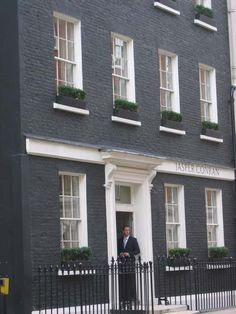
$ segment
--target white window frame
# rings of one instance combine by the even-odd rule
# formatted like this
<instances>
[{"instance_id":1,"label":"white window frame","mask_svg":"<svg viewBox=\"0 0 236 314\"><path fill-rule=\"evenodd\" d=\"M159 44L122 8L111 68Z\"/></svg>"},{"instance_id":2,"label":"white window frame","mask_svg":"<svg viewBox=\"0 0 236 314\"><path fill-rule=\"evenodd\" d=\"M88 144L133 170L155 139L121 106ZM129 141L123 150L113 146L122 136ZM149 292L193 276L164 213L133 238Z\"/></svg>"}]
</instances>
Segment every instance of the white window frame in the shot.
<instances>
[{"instance_id":1,"label":"white window frame","mask_svg":"<svg viewBox=\"0 0 236 314\"><path fill-rule=\"evenodd\" d=\"M69 16L62 14L58 12L54 12L53 15L56 18L61 19L65 21L70 22L74 24L74 62L70 62L75 65L73 73L73 86L80 89L83 89L83 80L82 59L82 50L81 29L81 21ZM55 59L63 61L68 61L63 59L54 56L54 60ZM56 76L55 79L56 81Z\"/></svg>"},{"instance_id":2,"label":"white window frame","mask_svg":"<svg viewBox=\"0 0 236 314\"><path fill-rule=\"evenodd\" d=\"M128 62L127 60L128 65L128 69L127 88L127 100L132 102L136 102L135 83L135 76L134 57L134 41L130 38L126 36L112 32L111 35L111 40L115 37L120 39L126 42L127 44L127 56ZM114 101L114 95L113 80L112 78L113 98L113 103ZM112 73L112 76L118 76ZM113 59L113 54L112 57Z\"/></svg>"},{"instance_id":3,"label":"white window frame","mask_svg":"<svg viewBox=\"0 0 236 314\"><path fill-rule=\"evenodd\" d=\"M200 99L200 111L201 109L201 101L206 101L203 99L201 99L201 88L200 71L201 69L207 71L209 71L210 75L210 95L211 99L209 103L211 104L210 107L210 122L218 123L218 117L217 102L217 98L216 79L216 71L213 67L203 64L200 63L199 66L199 81ZM201 121L203 121L202 119L201 117Z\"/></svg>"},{"instance_id":4,"label":"white window frame","mask_svg":"<svg viewBox=\"0 0 236 314\"><path fill-rule=\"evenodd\" d=\"M124 203L118 203L115 198L116 207L116 211L133 212L134 212L134 186L131 184L124 182L116 181L115 183L115 187L117 185L123 186L126 186L130 188L131 203L126 204ZM115 196L116 198L116 195Z\"/></svg>"},{"instance_id":5,"label":"white window frame","mask_svg":"<svg viewBox=\"0 0 236 314\"><path fill-rule=\"evenodd\" d=\"M186 237L186 230L185 211L185 205L184 190L184 186L182 185L168 184L164 184L164 190L165 196L164 194L165 206L165 215L166 213L166 187L170 187L177 188L178 190L178 209L179 219L178 238L178 247L182 248L186 248L186 242L187 244ZM167 239L166 240L167 253L168 255L168 250ZM171 224L167 222L167 216L166 218L166 228L168 223L169 224Z\"/></svg>"},{"instance_id":6,"label":"white window frame","mask_svg":"<svg viewBox=\"0 0 236 314\"><path fill-rule=\"evenodd\" d=\"M178 57L176 54L160 49L158 51L159 70L160 86L160 90L165 90L165 89L161 87L161 75L160 71L161 67L160 62L160 55L164 55L170 57L172 60L172 75L173 83L172 81L173 87L171 101L172 112L173 111L179 113L180 113L180 104L179 85L179 81L178 62ZM161 111L163 110L160 107Z\"/></svg>"},{"instance_id":7,"label":"white window frame","mask_svg":"<svg viewBox=\"0 0 236 314\"><path fill-rule=\"evenodd\" d=\"M219 189L205 188L205 201L206 215L206 219L207 225L208 227L207 214L207 191L212 191L216 192L216 196L217 214L216 235L216 239L217 245L219 247L226 245L224 243L224 229L223 210L222 191L223 190ZM208 241L208 237L207 239L208 247L210 247Z\"/></svg>"},{"instance_id":8,"label":"white window frame","mask_svg":"<svg viewBox=\"0 0 236 314\"><path fill-rule=\"evenodd\" d=\"M202 5L207 8L212 8L212 5L211 0L197 0L196 3L198 5Z\"/></svg>"},{"instance_id":9,"label":"white window frame","mask_svg":"<svg viewBox=\"0 0 236 314\"><path fill-rule=\"evenodd\" d=\"M59 172L59 179L61 179L60 176L74 176L79 177L79 189L80 209L80 217L78 220L80 221L79 226L78 234L79 238L78 240L79 242L79 247L89 246L88 245L88 237L87 216L87 191L86 174L77 173L69 172ZM60 215L60 223L62 219L67 220L67 218L62 218Z\"/></svg>"}]
</instances>

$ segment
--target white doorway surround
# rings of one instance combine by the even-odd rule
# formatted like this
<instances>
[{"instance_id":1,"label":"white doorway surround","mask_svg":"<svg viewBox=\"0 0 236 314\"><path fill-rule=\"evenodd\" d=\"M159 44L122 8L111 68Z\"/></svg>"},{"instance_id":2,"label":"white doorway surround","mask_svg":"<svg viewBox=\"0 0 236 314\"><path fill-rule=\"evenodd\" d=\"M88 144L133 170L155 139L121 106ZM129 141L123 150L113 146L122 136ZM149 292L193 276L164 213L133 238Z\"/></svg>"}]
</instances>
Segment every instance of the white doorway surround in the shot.
<instances>
[{"instance_id":1,"label":"white doorway surround","mask_svg":"<svg viewBox=\"0 0 236 314\"><path fill-rule=\"evenodd\" d=\"M151 198L150 194L152 186L152 182L157 172L157 168L160 163L160 159L154 157L138 155L132 153L113 151L107 151L102 153L102 157L105 163L105 178L106 198L107 239L108 253L108 261L111 261L112 257L117 258L117 246L116 213L115 186L118 181L128 185L132 186L132 193L134 213L134 235L137 239L140 247L142 261L149 261L153 260L152 222L151 202Z\"/></svg>"}]
</instances>

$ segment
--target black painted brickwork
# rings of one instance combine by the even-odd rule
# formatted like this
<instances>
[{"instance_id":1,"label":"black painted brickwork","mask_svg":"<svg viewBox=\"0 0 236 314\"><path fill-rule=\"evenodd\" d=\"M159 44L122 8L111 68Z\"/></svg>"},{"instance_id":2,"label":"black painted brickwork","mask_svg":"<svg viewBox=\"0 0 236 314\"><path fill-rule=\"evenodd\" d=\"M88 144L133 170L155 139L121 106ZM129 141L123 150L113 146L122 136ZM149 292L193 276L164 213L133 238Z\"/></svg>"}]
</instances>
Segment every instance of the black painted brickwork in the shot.
<instances>
[{"instance_id":1,"label":"black painted brickwork","mask_svg":"<svg viewBox=\"0 0 236 314\"><path fill-rule=\"evenodd\" d=\"M206 30L193 24L194 12L192 1L179 1L181 14L178 18L153 7L154 0L110 0L95 0L91 1L79 0L47 0L43 1L31 0L19 0L21 91L22 131L29 134L48 136L75 141L135 150L159 155L184 158L226 165L231 165L232 152L231 147L230 115L228 102L230 85L230 75L227 15L226 1L216 0L212 2L218 32L214 33ZM53 10L82 20L83 81L90 113L89 117L82 117L78 115L54 111L52 107L54 99L55 87L54 82L55 76L53 54ZM116 32L128 36L134 40L135 69L136 83L136 98L140 106L140 112L142 127L134 127L111 122L112 108L111 60L110 36L111 32ZM181 110L187 135L181 136L159 133L160 124L159 93L158 52L159 48L175 53L179 56L180 100ZM225 139L223 145L200 140L200 115L198 66L199 62L209 65L216 68L219 125Z\"/></svg>"},{"instance_id":2,"label":"black painted brickwork","mask_svg":"<svg viewBox=\"0 0 236 314\"><path fill-rule=\"evenodd\" d=\"M229 247L229 255L235 258L236 254L235 240L236 236L236 218L234 205L235 201L235 194L232 182L213 180L202 178L164 174L157 174L157 175L153 182L154 185L152 191L152 210L153 242L153 248L154 256L166 254L165 218L165 205L164 184L175 184L184 186L185 206L186 231L187 247L192 250L191 255L192 257L203 258L207 258L207 239L206 220L205 197L205 188L222 189L222 194L224 227L225 246Z\"/></svg>"}]
</instances>

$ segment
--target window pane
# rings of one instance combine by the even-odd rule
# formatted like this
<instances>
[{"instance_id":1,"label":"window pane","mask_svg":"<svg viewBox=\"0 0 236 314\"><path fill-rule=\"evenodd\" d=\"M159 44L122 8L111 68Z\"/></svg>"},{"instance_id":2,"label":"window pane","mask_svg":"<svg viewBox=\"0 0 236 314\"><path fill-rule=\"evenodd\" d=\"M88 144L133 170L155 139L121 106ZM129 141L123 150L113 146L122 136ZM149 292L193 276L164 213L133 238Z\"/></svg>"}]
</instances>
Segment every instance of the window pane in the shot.
<instances>
[{"instance_id":1,"label":"window pane","mask_svg":"<svg viewBox=\"0 0 236 314\"><path fill-rule=\"evenodd\" d=\"M73 197L73 218L78 218L79 220L80 216L80 199L76 197Z\"/></svg>"},{"instance_id":2,"label":"window pane","mask_svg":"<svg viewBox=\"0 0 236 314\"><path fill-rule=\"evenodd\" d=\"M58 80L61 81L65 81L65 62L59 61L58 62Z\"/></svg>"},{"instance_id":3,"label":"window pane","mask_svg":"<svg viewBox=\"0 0 236 314\"><path fill-rule=\"evenodd\" d=\"M72 179L72 195L75 196L79 196L79 176L73 176Z\"/></svg>"},{"instance_id":4,"label":"window pane","mask_svg":"<svg viewBox=\"0 0 236 314\"><path fill-rule=\"evenodd\" d=\"M61 223L61 230L62 240L68 241L72 240L70 238L70 222L65 220L62 220Z\"/></svg>"},{"instance_id":5,"label":"window pane","mask_svg":"<svg viewBox=\"0 0 236 314\"><path fill-rule=\"evenodd\" d=\"M65 196L64 197L64 204L65 216L63 217L68 218L72 218L72 210L71 197Z\"/></svg>"},{"instance_id":6,"label":"window pane","mask_svg":"<svg viewBox=\"0 0 236 314\"><path fill-rule=\"evenodd\" d=\"M64 195L69 195L70 197L71 193L71 177L67 175L65 175L63 176L64 184Z\"/></svg>"},{"instance_id":7,"label":"window pane","mask_svg":"<svg viewBox=\"0 0 236 314\"><path fill-rule=\"evenodd\" d=\"M116 202L124 204L131 204L131 188L128 186L115 185L117 186L115 188Z\"/></svg>"},{"instance_id":8,"label":"window pane","mask_svg":"<svg viewBox=\"0 0 236 314\"><path fill-rule=\"evenodd\" d=\"M78 241L79 237L78 232L78 223L80 222L76 221L71 221L71 233L72 239L70 240L77 241Z\"/></svg>"},{"instance_id":9,"label":"window pane","mask_svg":"<svg viewBox=\"0 0 236 314\"><path fill-rule=\"evenodd\" d=\"M67 59L66 52L66 40L62 39L59 40L59 45L60 53L59 57L63 59Z\"/></svg>"},{"instance_id":10,"label":"window pane","mask_svg":"<svg viewBox=\"0 0 236 314\"><path fill-rule=\"evenodd\" d=\"M72 42L68 42L68 60L73 61L74 61L74 43Z\"/></svg>"},{"instance_id":11,"label":"window pane","mask_svg":"<svg viewBox=\"0 0 236 314\"><path fill-rule=\"evenodd\" d=\"M73 66L72 64L66 63L66 77L67 85L73 86Z\"/></svg>"},{"instance_id":12,"label":"window pane","mask_svg":"<svg viewBox=\"0 0 236 314\"><path fill-rule=\"evenodd\" d=\"M71 41L74 41L74 24L69 22L67 24L67 39Z\"/></svg>"},{"instance_id":13,"label":"window pane","mask_svg":"<svg viewBox=\"0 0 236 314\"><path fill-rule=\"evenodd\" d=\"M65 40L66 36L66 22L60 19L59 20L59 36L60 38L64 38Z\"/></svg>"}]
</instances>

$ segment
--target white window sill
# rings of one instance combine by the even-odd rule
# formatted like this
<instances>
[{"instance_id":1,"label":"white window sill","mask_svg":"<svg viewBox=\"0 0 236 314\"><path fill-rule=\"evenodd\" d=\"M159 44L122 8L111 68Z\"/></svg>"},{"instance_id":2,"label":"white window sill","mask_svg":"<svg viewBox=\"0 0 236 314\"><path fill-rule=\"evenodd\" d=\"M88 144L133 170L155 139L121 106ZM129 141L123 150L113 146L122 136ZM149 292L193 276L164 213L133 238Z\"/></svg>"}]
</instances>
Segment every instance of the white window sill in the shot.
<instances>
[{"instance_id":1,"label":"white window sill","mask_svg":"<svg viewBox=\"0 0 236 314\"><path fill-rule=\"evenodd\" d=\"M211 31L217 32L217 28L216 27L202 21L198 19L194 19L194 24L195 24Z\"/></svg>"},{"instance_id":2,"label":"white window sill","mask_svg":"<svg viewBox=\"0 0 236 314\"><path fill-rule=\"evenodd\" d=\"M96 270L75 270L77 271L69 270L71 271L64 270L63 274L62 271L63 270L58 270L58 276L67 276L82 275L92 275L96 274Z\"/></svg>"},{"instance_id":3,"label":"white window sill","mask_svg":"<svg viewBox=\"0 0 236 314\"><path fill-rule=\"evenodd\" d=\"M212 137L204 135L201 134L200 137L200 139L204 140L209 141L220 143L223 143L223 139L219 138Z\"/></svg>"},{"instance_id":4,"label":"white window sill","mask_svg":"<svg viewBox=\"0 0 236 314\"><path fill-rule=\"evenodd\" d=\"M89 110L78 108L72 107L65 105L59 104L54 102L53 104L53 108L58 110L67 111L65 112L70 112L82 115L89 115Z\"/></svg>"},{"instance_id":5,"label":"white window sill","mask_svg":"<svg viewBox=\"0 0 236 314\"><path fill-rule=\"evenodd\" d=\"M180 11L174 9L169 7L170 6L167 6L159 2L154 2L154 6L160 8L158 9L162 9L162 10L177 16L178 15L180 15Z\"/></svg>"},{"instance_id":6,"label":"white window sill","mask_svg":"<svg viewBox=\"0 0 236 314\"><path fill-rule=\"evenodd\" d=\"M165 132L179 135L185 135L186 133L186 131L182 130L174 129L162 126L159 127L161 128L159 128L161 132Z\"/></svg>"},{"instance_id":7,"label":"white window sill","mask_svg":"<svg viewBox=\"0 0 236 314\"><path fill-rule=\"evenodd\" d=\"M125 124L136 126L141 126L141 122L139 121L128 119L122 118L115 116L113 116L111 117L112 121Z\"/></svg>"},{"instance_id":8,"label":"white window sill","mask_svg":"<svg viewBox=\"0 0 236 314\"><path fill-rule=\"evenodd\" d=\"M166 266L166 271L168 272L183 271L192 271L193 269L193 267L191 266L183 266L177 267L179 266L175 267L172 267Z\"/></svg>"}]
</instances>

